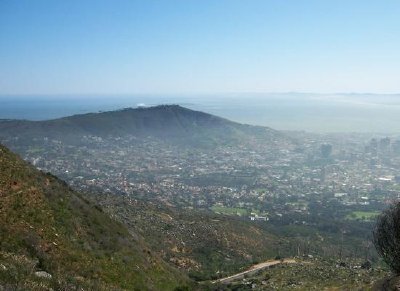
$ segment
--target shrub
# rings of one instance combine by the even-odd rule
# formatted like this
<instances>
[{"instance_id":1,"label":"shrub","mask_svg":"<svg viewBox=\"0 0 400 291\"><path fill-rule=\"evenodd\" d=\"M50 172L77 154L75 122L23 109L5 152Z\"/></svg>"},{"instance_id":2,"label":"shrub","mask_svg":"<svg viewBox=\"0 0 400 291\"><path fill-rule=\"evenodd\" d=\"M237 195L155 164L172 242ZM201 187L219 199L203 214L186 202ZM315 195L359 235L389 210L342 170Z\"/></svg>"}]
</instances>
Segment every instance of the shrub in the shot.
<instances>
[{"instance_id":1,"label":"shrub","mask_svg":"<svg viewBox=\"0 0 400 291\"><path fill-rule=\"evenodd\" d=\"M384 210L380 216L378 216L376 224L373 233L373 242L378 253L382 258L396 274L400 274L400 202L395 204L391 205L388 209Z\"/></svg>"}]
</instances>

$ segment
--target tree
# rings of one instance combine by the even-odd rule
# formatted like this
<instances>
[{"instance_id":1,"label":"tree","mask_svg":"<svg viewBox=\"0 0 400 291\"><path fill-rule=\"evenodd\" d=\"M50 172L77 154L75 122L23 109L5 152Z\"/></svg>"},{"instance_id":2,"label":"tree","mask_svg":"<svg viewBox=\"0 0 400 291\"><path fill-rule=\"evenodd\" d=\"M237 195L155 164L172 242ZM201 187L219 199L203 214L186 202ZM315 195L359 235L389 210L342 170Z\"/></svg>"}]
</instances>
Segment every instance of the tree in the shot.
<instances>
[{"instance_id":1,"label":"tree","mask_svg":"<svg viewBox=\"0 0 400 291\"><path fill-rule=\"evenodd\" d=\"M385 210L382 213L378 218L373 232L373 242L378 253L382 258L396 274L400 274L400 203L395 203Z\"/></svg>"}]
</instances>

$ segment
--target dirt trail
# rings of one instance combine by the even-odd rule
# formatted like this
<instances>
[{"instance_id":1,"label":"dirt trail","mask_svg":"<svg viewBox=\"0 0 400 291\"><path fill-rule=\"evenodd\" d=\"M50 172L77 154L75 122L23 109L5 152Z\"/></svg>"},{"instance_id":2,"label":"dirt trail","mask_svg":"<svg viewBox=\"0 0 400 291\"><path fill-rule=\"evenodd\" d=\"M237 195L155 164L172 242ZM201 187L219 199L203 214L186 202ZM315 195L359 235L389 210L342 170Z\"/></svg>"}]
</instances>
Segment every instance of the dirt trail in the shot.
<instances>
[{"instance_id":1,"label":"dirt trail","mask_svg":"<svg viewBox=\"0 0 400 291\"><path fill-rule=\"evenodd\" d=\"M276 260L268 261L254 265L247 270L230 276L213 281L212 283L230 283L230 282L238 279L242 279L246 274L249 274L265 268L275 265L284 263L288 264L295 263L297 262L293 259L285 259L283 260Z\"/></svg>"}]
</instances>

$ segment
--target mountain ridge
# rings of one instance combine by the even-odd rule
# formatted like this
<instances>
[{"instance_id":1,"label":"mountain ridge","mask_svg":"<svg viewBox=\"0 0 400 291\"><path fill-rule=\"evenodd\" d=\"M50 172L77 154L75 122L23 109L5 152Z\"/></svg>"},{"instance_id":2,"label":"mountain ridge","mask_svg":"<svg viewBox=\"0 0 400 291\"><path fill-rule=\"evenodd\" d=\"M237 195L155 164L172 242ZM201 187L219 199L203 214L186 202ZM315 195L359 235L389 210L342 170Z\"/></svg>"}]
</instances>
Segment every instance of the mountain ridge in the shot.
<instances>
[{"instance_id":1,"label":"mountain ridge","mask_svg":"<svg viewBox=\"0 0 400 291\"><path fill-rule=\"evenodd\" d=\"M227 142L236 142L244 138L276 138L282 136L279 132L267 127L247 125L234 122L223 118L199 111L195 111L178 105L160 105L153 107L126 108L121 110L96 113L79 114L61 118L43 121L15 120L0 120L0 138L6 139L12 137L26 138L30 139L46 137L71 142L77 137L88 135L103 137L132 135L140 137L145 137L149 136L173 141L188 142L192 144Z\"/></svg>"}]
</instances>

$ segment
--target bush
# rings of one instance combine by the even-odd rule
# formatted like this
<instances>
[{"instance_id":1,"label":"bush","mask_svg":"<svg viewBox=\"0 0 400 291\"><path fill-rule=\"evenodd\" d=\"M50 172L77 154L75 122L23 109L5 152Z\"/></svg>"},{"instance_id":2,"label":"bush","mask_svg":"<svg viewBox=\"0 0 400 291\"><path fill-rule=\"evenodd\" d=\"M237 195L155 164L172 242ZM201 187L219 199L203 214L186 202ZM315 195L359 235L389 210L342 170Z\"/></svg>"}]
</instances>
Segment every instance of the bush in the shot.
<instances>
[{"instance_id":1,"label":"bush","mask_svg":"<svg viewBox=\"0 0 400 291\"><path fill-rule=\"evenodd\" d=\"M373 232L373 242L378 253L382 258L396 274L400 274L400 203L396 203L391 206L382 213L378 218Z\"/></svg>"}]
</instances>

